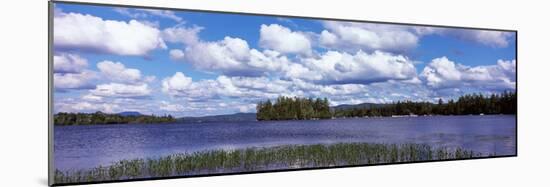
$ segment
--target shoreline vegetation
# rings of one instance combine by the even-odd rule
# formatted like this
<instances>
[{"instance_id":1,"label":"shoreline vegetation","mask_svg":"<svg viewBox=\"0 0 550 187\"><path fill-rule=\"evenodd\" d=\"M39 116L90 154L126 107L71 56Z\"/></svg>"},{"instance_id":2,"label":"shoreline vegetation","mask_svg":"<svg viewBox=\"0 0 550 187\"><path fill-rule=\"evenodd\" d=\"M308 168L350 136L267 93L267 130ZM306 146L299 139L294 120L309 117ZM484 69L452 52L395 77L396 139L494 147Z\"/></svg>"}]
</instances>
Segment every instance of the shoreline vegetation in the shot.
<instances>
[{"instance_id":1,"label":"shoreline vegetation","mask_svg":"<svg viewBox=\"0 0 550 187\"><path fill-rule=\"evenodd\" d=\"M363 106L342 108L336 107L331 109L327 98L322 99L304 98L295 97L293 98L284 96L277 98L276 102L272 104L271 100L257 103L257 120L261 121L268 120L307 120L356 117L388 117L411 116L426 115L424 116L437 115L469 115L516 114L517 102L517 96L516 92L510 92L506 91L499 94L493 94L486 96L479 94L468 94L461 96L456 100L451 99L446 104L439 98L438 103L405 101L397 101L396 103L384 104L374 104L364 103Z\"/></svg>"},{"instance_id":2,"label":"shoreline vegetation","mask_svg":"<svg viewBox=\"0 0 550 187\"><path fill-rule=\"evenodd\" d=\"M69 113L61 112L54 115L54 125L58 126L81 125L99 125L122 124L162 124L183 123L209 121L224 119L220 122L227 121L244 121L251 120L264 121L287 120L310 120L343 118L388 117L447 115L497 115L502 114L515 115L517 107L517 96L516 92L505 91L499 94L484 95L480 94L468 94L461 96L456 100L452 99L445 103L440 98L437 103L425 102L401 101L385 104L380 104L366 103L355 105L343 105L331 107L328 98L322 98L279 97L274 101L269 100L258 102L257 104L255 117L248 118L247 114L239 113L230 115L226 115L199 117L193 117L175 118L170 115L159 116L151 115L132 115L112 114L104 113L99 111L94 113Z\"/></svg>"},{"instance_id":3,"label":"shoreline vegetation","mask_svg":"<svg viewBox=\"0 0 550 187\"><path fill-rule=\"evenodd\" d=\"M179 154L155 158L123 160L115 162L108 166L99 166L95 168L84 170L55 171L54 178L56 183L67 183L90 182L120 180L156 177L181 176L222 173L271 170L343 166L364 165L439 160L463 159L486 156L491 156L459 148L452 149L448 148L434 148L424 144L391 144L369 143L339 143L327 145L320 144L310 145L285 145L273 147L238 149L234 150L213 150Z\"/></svg>"},{"instance_id":4,"label":"shoreline vegetation","mask_svg":"<svg viewBox=\"0 0 550 187\"><path fill-rule=\"evenodd\" d=\"M116 124L142 124L165 123L172 123L176 121L176 119L170 115L161 116L149 115L131 115L113 114L109 114L98 111L94 113L59 113L54 115L54 125L60 126L77 125L97 125L101 124L105 125Z\"/></svg>"}]
</instances>

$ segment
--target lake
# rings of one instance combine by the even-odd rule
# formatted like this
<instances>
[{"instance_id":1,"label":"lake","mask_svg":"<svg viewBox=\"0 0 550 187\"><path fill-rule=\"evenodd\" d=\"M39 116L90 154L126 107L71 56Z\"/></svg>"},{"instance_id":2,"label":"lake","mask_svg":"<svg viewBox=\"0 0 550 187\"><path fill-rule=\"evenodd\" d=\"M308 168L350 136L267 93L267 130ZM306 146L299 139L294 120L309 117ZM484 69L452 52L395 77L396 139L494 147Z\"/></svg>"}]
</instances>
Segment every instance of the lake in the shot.
<instances>
[{"instance_id":1,"label":"lake","mask_svg":"<svg viewBox=\"0 0 550 187\"><path fill-rule=\"evenodd\" d=\"M124 125L54 126L54 160L55 168L62 170L94 168L100 165L104 166L119 160L137 158L152 158L179 153L216 149L235 149L249 147L265 147L292 144L327 144L347 142L388 143L408 143L427 144L434 147L462 148L485 154L508 155L516 155L516 115L486 115L484 116L441 116L361 118L322 120L292 121L213 122L209 123Z\"/></svg>"}]
</instances>

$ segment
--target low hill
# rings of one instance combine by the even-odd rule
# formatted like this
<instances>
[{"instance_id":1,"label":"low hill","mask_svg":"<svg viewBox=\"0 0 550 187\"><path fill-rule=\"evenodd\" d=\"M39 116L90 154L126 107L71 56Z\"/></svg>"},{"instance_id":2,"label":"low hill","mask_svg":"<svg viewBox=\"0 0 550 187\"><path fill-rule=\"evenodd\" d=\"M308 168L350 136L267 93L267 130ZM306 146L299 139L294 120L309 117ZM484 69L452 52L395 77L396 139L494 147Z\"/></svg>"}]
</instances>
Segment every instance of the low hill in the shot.
<instances>
[{"instance_id":1,"label":"low hill","mask_svg":"<svg viewBox=\"0 0 550 187\"><path fill-rule=\"evenodd\" d=\"M138 112L134 111L127 111L123 112L117 113L118 115L127 117L128 116L141 116L142 114Z\"/></svg>"},{"instance_id":2,"label":"low hill","mask_svg":"<svg viewBox=\"0 0 550 187\"><path fill-rule=\"evenodd\" d=\"M256 113L234 113L236 114L218 115L209 116L197 117L188 117L178 118L177 121L179 123L185 123L216 122L233 122L252 121L256 121Z\"/></svg>"}]
</instances>

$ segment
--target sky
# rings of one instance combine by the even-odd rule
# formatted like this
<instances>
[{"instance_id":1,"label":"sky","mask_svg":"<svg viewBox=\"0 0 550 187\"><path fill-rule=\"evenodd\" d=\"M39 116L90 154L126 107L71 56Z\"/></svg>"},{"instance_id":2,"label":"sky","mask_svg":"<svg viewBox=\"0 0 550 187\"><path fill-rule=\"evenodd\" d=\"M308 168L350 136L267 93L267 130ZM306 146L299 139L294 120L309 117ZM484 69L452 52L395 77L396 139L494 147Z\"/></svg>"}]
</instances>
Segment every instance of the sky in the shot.
<instances>
[{"instance_id":1,"label":"sky","mask_svg":"<svg viewBox=\"0 0 550 187\"><path fill-rule=\"evenodd\" d=\"M369 103L389 103L406 100L435 102L441 98L445 101L470 93L492 94L516 90L516 37L514 32L355 22L333 21L312 19L189 11L178 11L55 3L53 26L54 112L97 112L116 113L126 111L135 111L145 114L184 116L199 116L254 112L257 102L282 96L299 97L328 98L331 105Z\"/></svg>"}]
</instances>

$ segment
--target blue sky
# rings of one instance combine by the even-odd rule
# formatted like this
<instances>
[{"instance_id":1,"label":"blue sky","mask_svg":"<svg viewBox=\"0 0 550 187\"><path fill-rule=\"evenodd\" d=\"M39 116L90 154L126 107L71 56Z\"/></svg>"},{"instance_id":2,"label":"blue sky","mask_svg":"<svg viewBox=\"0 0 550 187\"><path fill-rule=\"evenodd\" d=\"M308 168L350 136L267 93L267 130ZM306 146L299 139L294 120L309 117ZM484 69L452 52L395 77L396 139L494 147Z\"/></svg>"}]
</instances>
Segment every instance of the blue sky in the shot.
<instances>
[{"instance_id":1,"label":"blue sky","mask_svg":"<svg viewBox=\"0 0 550 187\"><path fill-rule=\"evenodd\" d=\"M235 14L124 8L56 3L54 17L54 112L108 112L137 111L147 114L185 116L198 116L244 112L254 112L256 102L281 96L316 97L328 97L332 105L368 103L388 103L400 100L426 101L449 100L466 93L497 93L507 90L514 90L516 85L515 32L506 32L383 24L327 21L321 20Z\"/></svg>"}]
</instances>

